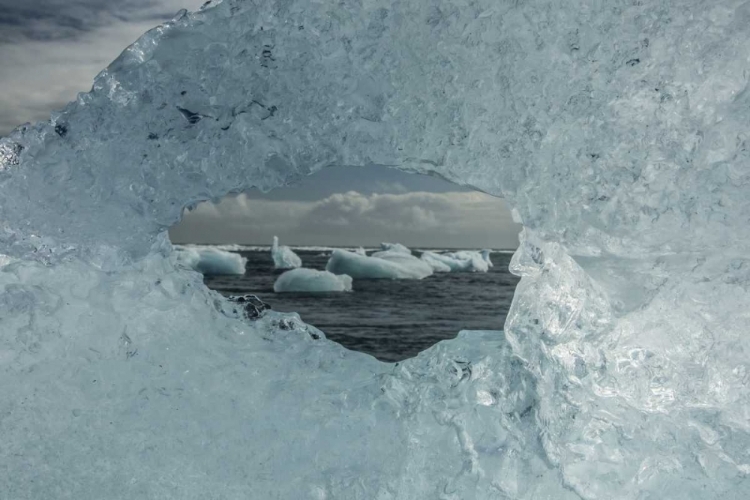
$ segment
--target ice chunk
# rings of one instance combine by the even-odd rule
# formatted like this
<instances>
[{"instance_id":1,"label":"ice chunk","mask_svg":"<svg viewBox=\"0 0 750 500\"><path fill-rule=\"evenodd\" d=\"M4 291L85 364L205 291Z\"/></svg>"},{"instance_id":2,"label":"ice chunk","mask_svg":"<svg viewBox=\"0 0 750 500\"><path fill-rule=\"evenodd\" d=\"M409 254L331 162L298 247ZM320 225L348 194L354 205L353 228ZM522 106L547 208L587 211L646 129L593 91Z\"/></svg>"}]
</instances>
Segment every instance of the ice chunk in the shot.
<instances>
[{"instance_id":1,"label":"ice chunk","mask_svg":"<svg viewBox=\"0 0 750 500\"><path fill-rule=\"evenodd\" d=\"M213 247L203 246L181 246L175 245L176 254L179 261L185 265L205 275L241 275L245 274L247 259L238 254Z\"/></svg>"},{"instance_id":2,"label":"ice chunk","mask_svg":"<svg viewBox=\"0 0 750 500\"><path fill-rule=\"evenodd\" d=\"M491 259L491 256L492 250L488 249L485 249L480 252L482 257L490 268L494 267L494 265Z\"/></svg>"},{"instance_id":3,"label":"ice chunk","mask_svg":"<svg viewBox=\"0 0 750 500\"><path fill-rule=\"evenodd\" d=\"M424 251L420 258L432 266L439 264L447 267L450 272L487 272L491 263L488 258L486 261L482 253L473 251L446 252L441 254L429 251Z\"/></svg>"},{"instance_id":4,"label":"ice chunk","mask_svg":"<svg viewBox=\"0 0 750 500\"><path fill-rule=\"evenodd\" d=\"M278 293L285 292L339 292L352 290L352 278L347 275L337 275L327 271L321 271L305 268L299 268L291 270L285 272L279 276L274 284L274 291Z\"/></svg>"},{"instance_id":5,"label":"ice chunk","mask_svg":"<svg viewBox=\"0 0 750 500\"><path fill-rule=\"evenodd\" d=\"M398 264L404 267L409 268L425 277L432 274L432 268L426 263L410 253L404 252L403 249L396 248L391 250L374 252L370 257L384 260Z\"/></svg>"},{"instance_id":6,"label":"ice chunk","mask_svg":"<svg viewBox=\"0 0 750 500\"><path fill-rule=\"evenodd\" d=\"M397 251L377 252L371 256L366 256L340 249L336 249L332 253L326 267L327 270L336 274L346 274L355 279L422 279L432 274L432 269L428 264L413 256Z\"/></svg>"},{"instance_id":7,"label":"ice chunk","mask_svg":"<svg viewBox=\"0 0 750 500\"><path fill-rule=\"evenodd\" d=\"M354 253L365 256L367 255L366 250L361 246L354 250Z\"/></svg>"},{"instance_id":8,"label":"ice chunk","mask_svg":"<svg viewBox=\"0 0 750 500\"><path fill-rule=\"evenodd\" d=\"M410 249L403 245L399 243L394 243L382 242L380 246L382 251L391 251L403 253L408 254L412 253Z\"/></svg>"},{"instance_id":9,"label":"ice chunk","mask_svg":"<svg viewBox=\"0 0 750 500\"><path fill-rule=\"evenodd\" d=\"M424 251L420 257L420 259L427 263L432 268L434 272L451 272L452 270L451 266L450 266L441 259L437 257L435 253L428 251Z\"/></svg>"},{"instance_id":10,"label":"ice chunk","mask_svg":"<svg viewBox=\"0 0 750 500\"><path fill-rule=\"evenodd\" d=\"M271 248L271 252L275 269L288 269L299 268L302 264L300 257L287 246L279 246L278 241L278 236L273 236L273 244Z\"/></svg>"},{"instance_id":11,"label":"ice chunk","mask_svg":"<svg viewBox=\"0 0 750 500\"><path fill-rule=\"evenodd\" d=\"M474 272L487 272L492 265L488 255L484 252L472 251L460 251L456 252L449 252L443 255L461 261L469 261L470 265L468 270Z\"/></svg>"}]
</instances>

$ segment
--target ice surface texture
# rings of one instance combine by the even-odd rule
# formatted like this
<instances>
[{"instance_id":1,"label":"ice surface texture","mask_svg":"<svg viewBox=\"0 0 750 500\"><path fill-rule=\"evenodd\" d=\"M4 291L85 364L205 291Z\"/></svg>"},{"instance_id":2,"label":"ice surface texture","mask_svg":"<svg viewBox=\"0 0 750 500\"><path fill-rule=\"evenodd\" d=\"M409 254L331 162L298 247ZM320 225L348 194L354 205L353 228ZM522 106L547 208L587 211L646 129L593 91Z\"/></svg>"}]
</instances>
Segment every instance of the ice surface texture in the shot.
<instances>
[{"instance_id":1,"label":"ice surface texture","mask_svg":"<svg viewBox=\"0 0 750 500\"><path fill-rule=\"evenodd\" d=\"M750 4L744 1L525 0L312 2L224 0L150 31L96 78L93 90L44 123L23 127L0 141L0 253L20 258L0 270L1 484L3 498L541 499L750 499L750 395L749 391L750 185ZM526 229L512 269L523 277L502 334L461 335L395 367L340 349L293 318L270 314L247 324L223 298L205 289L194 273L177 272L163 233L188 205L252 187L274 189L328 165L380 164L429 173L506 197Z\"/></svg>"},{"instance_id":2,"label":"ice surface texture","mask_svg":"<svg viewBox=\"0 0 750 500\"><path fill-rule=\"evenodd\" d=\"M231 252L208 246L203 247L191 246L175 246L178 260L187 266L205 275L244 275L246 269L247 259L236 253Z\"/></svg>"},{"instance_id":3,"label":"ice surface texture","mask_svg":"<svg viewBox=\"0 0 750 500\"><path fill-rule=\"evenodd\" d=\"M302 263L301 259L289 246L279 245L279 241L277 236L273 236L273 243L271 249L272 258L274 262L274 269L292 269L301 267Z\"/></svg>"},{"instance_id":4,"label":"ice surface texture","mask_svg":"<svg viewBox=\"0 0 750 500\"><path fill-rule=\"evenodd\" d=\"M347 275L337 275L330 272L304 268L300 268L287 271L280 275L274 284L274 292L280 293L287 292L339 292L352 290L352 278Z\"/></svg>"}]
</instances>

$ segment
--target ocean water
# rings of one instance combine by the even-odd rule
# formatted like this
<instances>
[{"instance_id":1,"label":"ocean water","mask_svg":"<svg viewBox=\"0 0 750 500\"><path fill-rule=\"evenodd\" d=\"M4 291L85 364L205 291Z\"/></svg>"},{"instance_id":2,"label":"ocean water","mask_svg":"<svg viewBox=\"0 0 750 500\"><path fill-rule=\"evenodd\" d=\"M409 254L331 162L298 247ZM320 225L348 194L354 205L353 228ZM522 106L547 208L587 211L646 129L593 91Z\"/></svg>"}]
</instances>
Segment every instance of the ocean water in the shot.
<instances>
[{"instance_id":1,"label":"ocean water","mask_svg":"<svg viewBox=\"0 0 750 500\"><path fill-rule=\"evenodd\" d=\"M487 273L436 273L422 280L355 280L351 293L274 293L273 285L281 271L274 271L270 251L237 251L248 260L245 275L207 276L203 279L207 286L225 295L255 294L277 311L299 313L302 320L322 330L328 338L350 349L368 353L383 361L399 361L411 357L441 340L454 338L460 330L502 330L519 277L510 274L508 269L511 253L493 253L491 258L495 266ZM304 267L324 270L330 252L294 250L302 259Z\"/></svg>"}]
</instances>

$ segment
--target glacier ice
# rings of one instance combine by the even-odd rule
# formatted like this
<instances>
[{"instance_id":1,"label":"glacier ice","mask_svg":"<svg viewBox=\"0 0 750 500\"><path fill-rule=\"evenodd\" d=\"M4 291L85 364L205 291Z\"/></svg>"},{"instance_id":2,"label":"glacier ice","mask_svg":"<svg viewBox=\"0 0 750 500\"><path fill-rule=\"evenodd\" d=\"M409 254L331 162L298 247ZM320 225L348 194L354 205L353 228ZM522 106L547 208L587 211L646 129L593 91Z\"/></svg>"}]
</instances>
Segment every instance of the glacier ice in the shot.
<instances>
[{"instance_id":1,"label":"glacier ice","mask_svg":"<svg viewBox=\"0 0 750 500\"><path fill-rule=\"evenodd\" d=\"M314 269L302 268L299 268L287 271L280 275L275 282L273 288L275 293L292 292L339 292L352 290L352 278L347 275L337 275L327 271L319 271Z\"/></svg>"},{"instance_id":2,"label":"glacier ice","mask_svg":"<svg viewBox=\"0 0 750 500\"><path fill-rule=\"evenodd\" d=\"M398 243L394 243L382 242L380 246L381 246L381 251L390 251L408 254L411 255L412 253L410 249L402 244Z\"/></svg>"},{"instance_id":3,"label":"glacier ice","mask_svg":"<svg viewBox=\"0 0 750 500\"><path fill-rule=\"evenodd\" d=\"M279 241L277 236L274 236L271 251L275 269L290 269L299 268L302 264L300 257L289 247L283 245L279 246Z\"/></svg>"},{"instance_id":4,"label":"glacier ice","mask_svg":"<svg viewBox=\"0 0 750 500\"><path fill-rule=\"evenodd\" d=\"M474 251L465 251L438 253L427 251L423 252L420 258L431 266L438 272L487 272L493 265L489 256L489 251L484 250L480 252Z\"/></svg>"},{"instance_id":5,"label":"glacier ice","mask_svg":"<svg viewBox=\"0 0 750 500\"><path fill-rule=\"evenodd\" d=\"M433 270L433 272L439 273L448 272L452 272L452 267L445 262L434 252L429 251L425 251L420 255L420 259L427 263Z\"/></svg>"},{"instance_id":6,"label":"glacier ice","mask_svg":"<svg viewBox=\"0 0 750 500\"><path fill-rule=\"evenodd\" d=\"M247 259L236 253L209 246L185 246L175 245L174 249L179 262L205 275L244 275L246 269Z\"/></svg>"},{"instance_id":7,"label":"glacier ice","mask_svg":"<svg viewBox=\"0 0 750 500\"><path fill-rule=\"evenodd\" d=\"M428 264L412 255L393 250L376 252L369 256L336 248L331 254L326 266L326 270L335 274L346 274L355 279L422 279L432 274L432 269Z\"/></svg>"},{"instance_id":8,"label":"glacier ice","mask_svg":"<svg viewBox=\"0 0 750 500\"><path fill-rule=\"evenodd\" d=\"M92 89L45 122L22 126L0 141L0 253L14 259L0 269L1 498L28 498L533 499L750 499L750 384L748 377L750 278L750 91L747 84L750 8L745 0L414 1L333 2L216 0L147 33L97 76ZM522 277L503 332L467 332L395 366L341 348L296 316L269 312L250 322L231 303L205 288L198 275L177 268L164 231L179 219L185 207L245 190L278 188L329 165L372 164L430 174L506 198L524 229L511 269Z\"/></svg>"}]
</instances>

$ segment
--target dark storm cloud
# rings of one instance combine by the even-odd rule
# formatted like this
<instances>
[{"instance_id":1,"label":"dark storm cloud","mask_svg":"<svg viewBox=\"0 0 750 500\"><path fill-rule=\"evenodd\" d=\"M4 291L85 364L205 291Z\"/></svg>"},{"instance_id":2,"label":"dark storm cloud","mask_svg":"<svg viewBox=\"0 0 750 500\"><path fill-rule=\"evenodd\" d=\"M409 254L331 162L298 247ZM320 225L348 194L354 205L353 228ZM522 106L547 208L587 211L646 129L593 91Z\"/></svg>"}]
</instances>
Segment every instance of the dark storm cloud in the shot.
<instances>
[{"instance_id":1,"label":"dark storm cloud","mask_svg":"<svg viewBox=\"0 0 750 500\"><path fill-rule=\"evenodd\" d=\"M169 16L158 0L0 0L0 43L18 43L31 40L38 41L49 41L75 38L93 30L118 22L140 22L149 20L160 21Z\"/></svg>"}]
</instances>

